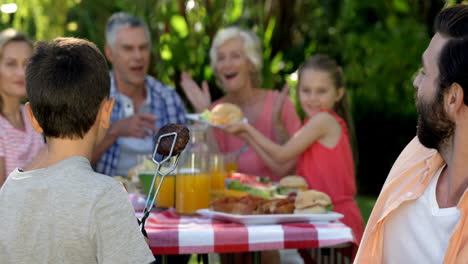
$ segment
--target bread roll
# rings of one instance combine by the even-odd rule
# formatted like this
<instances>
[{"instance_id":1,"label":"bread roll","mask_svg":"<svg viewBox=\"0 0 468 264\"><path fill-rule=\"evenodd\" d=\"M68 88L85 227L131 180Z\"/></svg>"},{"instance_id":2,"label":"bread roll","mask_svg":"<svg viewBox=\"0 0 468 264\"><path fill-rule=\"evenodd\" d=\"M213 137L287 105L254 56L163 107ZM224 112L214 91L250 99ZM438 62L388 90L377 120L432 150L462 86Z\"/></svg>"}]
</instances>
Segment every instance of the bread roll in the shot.
<instances>
[{"instance_id":1,"label":"bread roll","mask_svg":"<svg viewBox=\"0 0 468 264\"><path fill-rule=\"evenodd\" d=\"M308 190L298 194L295 201L295 209L294 213L326 213L326 207L332 205L331 198L325 193L313 190Z\"/></svg>"},{"instance_id":2,"label":"bread roll","mask_svg":"<svg viewBox=\"0 0 468 264\"><path fill-rule=\"evenodd\" d=\"M315 207L311 207L303 209L295 209L294 212L296 214L322 214L327 212L325 208L326 207L320 206L313 206Z\"/></svg>"},{"instance_id":3,"label":"bread roll","mask_svg":"<svg viewBox=\"0 0 468 264\"><path fill-rule=\"evenodd\" d=\"M306 181L303 177L294 175L290 175L290 176L283 177L280 181L278 187L281 188L291 188L298 189L307 190L308 186L307 182Z\"/></svg>"},{"instance_id":4,"label":"bread roll","mask_svg":"<svg viewBox=\"0 0 468 264\"><path fill-rule=\"evenodd\" d=\"M210 123L211 122L220 125L224 125L241 121L243 119L243 115L241 109L237 106L233 104L229 103L223 103L216 105L211 111Z\"/></svg>"}]
</instances>

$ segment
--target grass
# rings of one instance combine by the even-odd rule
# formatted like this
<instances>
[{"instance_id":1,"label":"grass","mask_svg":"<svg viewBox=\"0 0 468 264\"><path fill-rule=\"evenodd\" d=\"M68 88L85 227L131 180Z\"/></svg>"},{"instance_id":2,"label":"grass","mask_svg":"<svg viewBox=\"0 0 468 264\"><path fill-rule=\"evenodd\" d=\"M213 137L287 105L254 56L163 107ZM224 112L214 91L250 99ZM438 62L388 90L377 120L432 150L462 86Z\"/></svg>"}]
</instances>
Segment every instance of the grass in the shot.
<instances>
[{"instance_id":1,"label":"grass","mask_svg":"<svg viewBox=\"0 0 468 264\"><path fill-rule=\"evenodd\" d=\"M369 196L359 195L357 196L356 197L356 201L363 217L365 223L367 223L367 221L369 217L373 207L377 198L378 197L373 196Z\"/></svg>"},{"instance_id":2,"label":"grass","mask_svg":"<svg viewBox=\"0 0 468 264\"><path fill-rule=\"evenodd\" d=\"M188 263L189 264L198 264L199 262L197 260L197 256L196 254L192 254L190 259Z\"/></svg>"},{"instance_id":3,"label":"grass","mask_svg":"<svg viewBox=\"0 0 468 264\"><path fill-rule=\"evenodd\" d=\"M201 264L202 262L203 261L198 262L197 260L197 256L196 254L192 254L190 259L189 260L188 264ZM220 264L220 262L218 261L213 264ZM210 264L211 264L213 263L209 261L211 260L208 260Z\"/></svg>"}]
</instances>

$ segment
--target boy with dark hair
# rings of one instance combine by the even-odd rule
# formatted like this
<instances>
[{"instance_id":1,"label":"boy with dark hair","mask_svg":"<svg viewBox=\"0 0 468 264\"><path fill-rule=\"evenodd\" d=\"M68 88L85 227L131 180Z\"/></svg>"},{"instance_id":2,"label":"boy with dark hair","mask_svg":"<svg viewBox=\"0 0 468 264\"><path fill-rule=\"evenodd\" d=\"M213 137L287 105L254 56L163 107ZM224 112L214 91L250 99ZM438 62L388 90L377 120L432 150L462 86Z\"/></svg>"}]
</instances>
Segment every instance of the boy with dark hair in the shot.
<instances>
[{"instance_id":1,"label":"boy with dark hair","mask_svg":"<svg viewBox=\"0 0 468 264\"><path fill-rule=\"evenodd\" d=\"M25 107L33 127L47 138L48 153L39 164L27 171L17 169L12 172L0 191L0 263L150 263L154 259L140 231L127 195L120 184L111 178L93 171L90 162L93 149L103 137L108 127L114 101L109 98L110 84L106 60L93 43L84 40L73 38L58 38L49 43L39 43L26 69L27 91L30 103Z\"/></svg>"}]
</instances>

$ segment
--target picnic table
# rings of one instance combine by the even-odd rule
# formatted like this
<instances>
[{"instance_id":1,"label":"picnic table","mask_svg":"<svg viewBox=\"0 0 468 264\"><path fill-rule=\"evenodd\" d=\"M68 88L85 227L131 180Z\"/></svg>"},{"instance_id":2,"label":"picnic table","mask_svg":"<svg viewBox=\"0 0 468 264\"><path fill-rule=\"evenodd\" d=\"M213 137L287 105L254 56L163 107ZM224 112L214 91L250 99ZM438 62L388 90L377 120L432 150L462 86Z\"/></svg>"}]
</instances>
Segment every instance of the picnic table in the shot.
<instances>
[{"instance_id":1,"label":"picnic table","mask_svg":"<svg viewBox=\"0 0 468 264\"><path fill-rule=\"evenodd\" d=\"M328 222L289 223L261 225L245 225L237 223L220 221L201 216L179 216L172 207L165 211L151 213L146 223L146 230L148 235L151 251L156 255L191 254L248 252L254 252L254 263L259 261L260 251L271 250L331 247L351 243L353 239L351 229L339 221ZM138 218L142 217L142 213L136 213Z\"/></svg>"}]
</instances>

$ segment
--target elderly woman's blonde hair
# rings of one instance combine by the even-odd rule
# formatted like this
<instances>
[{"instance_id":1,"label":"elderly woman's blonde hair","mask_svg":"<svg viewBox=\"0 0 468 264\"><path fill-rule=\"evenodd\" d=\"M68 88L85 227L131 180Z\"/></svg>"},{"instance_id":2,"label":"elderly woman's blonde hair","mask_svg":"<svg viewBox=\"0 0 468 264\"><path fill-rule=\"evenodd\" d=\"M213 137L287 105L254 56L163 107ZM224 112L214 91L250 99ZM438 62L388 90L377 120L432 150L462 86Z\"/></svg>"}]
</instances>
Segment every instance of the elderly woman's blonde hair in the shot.
<instances>
[{"instance_id":1,"label":"elderly woman's blonde hair","mask_svg":"<svg viewBox=\"0 0 468 264\"><path fill-rule=\"evenodd\" d=\"M253 32L246 30L240 28L235 26L220 29L216 34L213 40L210 50L210 58L212 70L216 68L217 60L217 49L227 41L238 38L241 38L243 43L243 50L247 57L254 67L254 71L251 75L251 80L253 84L258 87L261 83L261 70L263 65L262 56L261 44L259 39Z\"/></svg>"}]
</instances>

